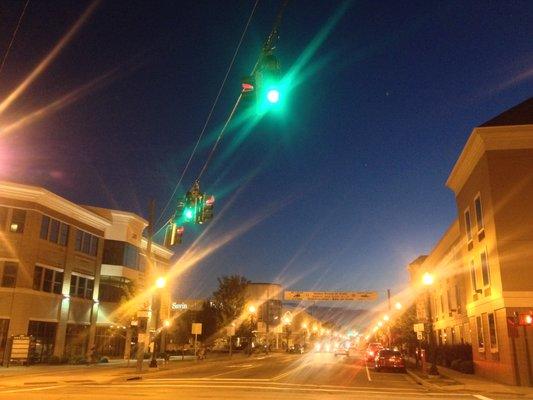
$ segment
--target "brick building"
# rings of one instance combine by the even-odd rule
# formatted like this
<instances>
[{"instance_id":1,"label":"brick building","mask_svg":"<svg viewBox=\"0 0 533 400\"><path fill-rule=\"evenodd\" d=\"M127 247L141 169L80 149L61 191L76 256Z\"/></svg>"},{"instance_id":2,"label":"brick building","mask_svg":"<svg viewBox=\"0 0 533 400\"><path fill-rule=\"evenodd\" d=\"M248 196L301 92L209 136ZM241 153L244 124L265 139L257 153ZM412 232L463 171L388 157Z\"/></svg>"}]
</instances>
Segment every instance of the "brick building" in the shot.
<instances>
[{"instance_id":1,"label":"brick building","mask_svg":"<svg viewBox=\"0 0 533 400\"><path fill-rule=\"evenodd\" d=\"M455 195L458 216L433 250L426 256L420 257L408 266L413 285L417 287L424 272L432 272L436 279L429 292L421 289L417 304L420 319L424 320L429 295L437 340L441 343L467 342L472 344L476 374L506 383L520 385L533 385L533 326L515 327L516 315L533 314L533 282L529 275L533 270L533 99L529 99L474 129L469 138L446 183Z\"/></svg>"}]
</instances>

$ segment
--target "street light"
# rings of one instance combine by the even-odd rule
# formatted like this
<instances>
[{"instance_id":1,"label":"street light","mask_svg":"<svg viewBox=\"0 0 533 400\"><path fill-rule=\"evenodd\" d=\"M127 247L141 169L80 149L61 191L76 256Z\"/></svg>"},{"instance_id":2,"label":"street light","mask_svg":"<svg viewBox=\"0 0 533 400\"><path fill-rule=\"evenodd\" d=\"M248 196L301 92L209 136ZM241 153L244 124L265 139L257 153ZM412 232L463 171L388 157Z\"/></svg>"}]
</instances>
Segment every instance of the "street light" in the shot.
<instances>
[{"instance_id":1,"label":"street light","mask_svg":"<svg viewBox=\"0 0 533 400\"><path fill-rule=\"evenodd\" d=\"M156 287L156 288L161 289L165 287L166 285L166 278L162 277L158 277L155 283Z\"/></svg>"},{"instance_id":2,"label":"street light","mask_svg":"<svg viewBox=\"0 0 533 400\"><path fill-rule=\"evenodd\" d=\"M390 320L390 317L386 314L385 316L384 314L383 321L385 321L386 322Z\"/></svg>"},{"instance_id":3,"label":"street light","mask_svg":"<svg viewBox=\"0 0 533 400\"><path fill-rule=\"evenodd\" d=\"M248 306L248 312L250 315L250 322L249 343L249 356L250 354L251 356L253 347L252 346L253 339L254 323L254 317L257 311L257 307L252 304Z\"/></svg>"},{"instance_id":4,"label":"street light","mask_svg":"<svg viewBox=\"0 0 533 400\"><path fill-rule=\"evenodd\" d=\"M383 325L383 322L382 321L378 321L377 325L380 329Z\"/></svg>"},{"instance_id":5,"label":"street light","mask_svg":"<svg viewBox=\"0 0 533 400\"><path fill-rule=\"evenodd\" d=\"M402 308L402 304L400 302L396 302L395 304L395 308L398 310L401 310Z\"/></svg>"},{"instance_id":6,"label":"street light","mask_svg":"<svg viewBox=\"0 0 533 400\"><path fill-rule=\"evenodd\" d=\"M161 303L161 295L160 290L155 290L152 295L152 311L154 316L155 322L155 334L153 344L152 357L149 365L152 369L157 367L157 360L156 356L159 349L157 337L158 333ZM163 289L166 285L166 278L161 276L156 279L155 286L158 289Z\"/></svg>"},{"instance_id":7,"label":"street light","mask_svg":"<svg viewBox=\"0 0 533 400\"><path fill-rule=\"evenodd\" d=\"M428 272L425 272L422 278L422 283L426 288L427 303L428 315L428 319L429 333L428 333L431 351L432 353L432 364L429 370L429 375L437 375L439 374L436 363L437 362L435 337L433 327L433 322L431 306L430 295L430 288L434 281L433 275Z\"/></svg>"}]
</instances>

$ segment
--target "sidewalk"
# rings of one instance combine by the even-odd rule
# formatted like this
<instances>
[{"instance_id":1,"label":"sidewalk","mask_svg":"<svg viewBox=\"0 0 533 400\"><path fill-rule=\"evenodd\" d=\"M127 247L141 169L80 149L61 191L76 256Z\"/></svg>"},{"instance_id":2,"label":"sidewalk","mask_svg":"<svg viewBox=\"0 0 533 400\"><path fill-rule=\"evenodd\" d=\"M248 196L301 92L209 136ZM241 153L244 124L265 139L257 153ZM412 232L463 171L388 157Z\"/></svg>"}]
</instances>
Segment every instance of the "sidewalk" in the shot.
<instances>
[{"instance_id":1,"label":"sidewalk","mask_svg":"<svg viewBox=\"0 0 533 400\"><path fill-rule=\"evenodd\" d=\"M442 366L438 366L439 376L435 377L430 377L419 369L412 367L408 368L407 373L414 379L421 384L434 390L484 393L513 395L528 398L533 398L533 388L521 386L512 386L499 383L472 374L465 374Z\"/></svg>"}]
</instances>

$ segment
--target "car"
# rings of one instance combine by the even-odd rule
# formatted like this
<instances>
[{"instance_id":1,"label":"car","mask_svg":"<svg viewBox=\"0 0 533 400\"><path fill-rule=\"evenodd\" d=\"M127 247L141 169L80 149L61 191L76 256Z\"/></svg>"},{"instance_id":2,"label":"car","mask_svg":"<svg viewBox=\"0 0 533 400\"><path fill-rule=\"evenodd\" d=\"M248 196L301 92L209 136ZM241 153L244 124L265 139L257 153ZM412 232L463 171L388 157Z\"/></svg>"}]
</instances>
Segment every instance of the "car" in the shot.
<instances>
[{"instance_id":1,"label":"car","mask_svg":"<svg viewBox=\"0 0 533 400\"><path fill-rule=\"evenodd\" d=\"M288 353L297 354L303 354L305 350L303 346L299 344L295 344L291 346L287 349Z\"/></svg>"},{"instance_id":2,"label":"car","mask_svg":"<svg viewBox=\"0 0 533 400\"><path fill-rule=\"evenodd\" d=\"M334 350L334 354L335 356L340 355L344 355L348 356L349 355L350 343L349 341L344 341L346 342L339 342L335 343Z\"/></svg>"},{"instance_id":3,"label":"car","mask_svg":"<svg viewBox=\"0 0 533 400\"><path fill-rule=\"evenodd\" d=\"M378 351L384 348L382 344L378 342L374 342L376 343L370 343L367 348L366 353L366 361L369 362L373 362L375 358L377 355Z\"/></svg>"},{"instance_id":4,"label":"car","mask_svg":"<svg viewBox=\"0 0 533 400\"><path fill-rule=\"evenodd\" d=\"M378 351L378 352L374 360L374 368L377 373L385 369L390 369L405 372L405 360L403 356L400 352L396 350L386 349L382 349Z\"/></svg>"}]
</instances>

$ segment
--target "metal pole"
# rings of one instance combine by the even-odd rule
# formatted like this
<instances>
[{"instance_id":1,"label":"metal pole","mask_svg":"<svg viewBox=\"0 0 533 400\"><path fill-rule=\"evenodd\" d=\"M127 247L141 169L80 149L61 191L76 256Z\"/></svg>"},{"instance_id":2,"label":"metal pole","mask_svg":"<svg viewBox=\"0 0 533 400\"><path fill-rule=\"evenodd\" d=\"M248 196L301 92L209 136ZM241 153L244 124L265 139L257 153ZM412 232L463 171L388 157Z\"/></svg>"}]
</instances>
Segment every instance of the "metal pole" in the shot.
<instances>
[{"instance_id":1,"label":"metal pole","mask_svg":"<svg viewBox=\"0 0 533 400\"><path fill-rule=\"evenodd\" d=\"M533 376L532 371L531 360L529 351L529 347L527 335L527 330L525 325L523 325L524 341L525 348L526 362L528 375L529 387L533 386Z\"/></svg>"},{"instance_id":2,"label":"metal pole","mask_svg":"<svg viewBox=\"0 0 533 400\"><path fill-rule=\"evenodd\" d=\"M430 330L429 335L430 347L432 354L432 364L429 370L429 375L439 375L436 363L437 362L436 347L434 332L433 327L433 322L429 288L427 291L427 299L429 322L429 328Z\"/></svg>"},{"instance_id":3,"label":"metal pole","mask_svg":"<svg viewBox=\"0 0 533 400\"><path fill-rule=\"evenodd\" d=\"M387 326L388 344L388 348L392 347L391 346L391 332L390 321L387 321ZM387 289L388 306L389 316L390 318L391 304L391 290L389 289Z\"/></svg>"}]
</instances>

